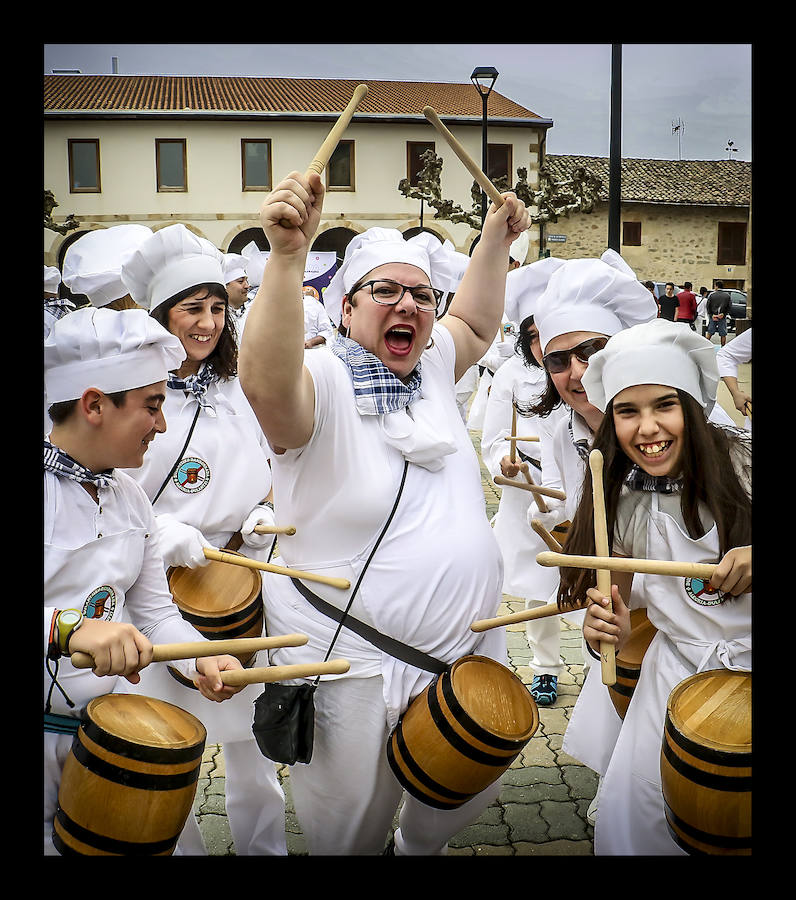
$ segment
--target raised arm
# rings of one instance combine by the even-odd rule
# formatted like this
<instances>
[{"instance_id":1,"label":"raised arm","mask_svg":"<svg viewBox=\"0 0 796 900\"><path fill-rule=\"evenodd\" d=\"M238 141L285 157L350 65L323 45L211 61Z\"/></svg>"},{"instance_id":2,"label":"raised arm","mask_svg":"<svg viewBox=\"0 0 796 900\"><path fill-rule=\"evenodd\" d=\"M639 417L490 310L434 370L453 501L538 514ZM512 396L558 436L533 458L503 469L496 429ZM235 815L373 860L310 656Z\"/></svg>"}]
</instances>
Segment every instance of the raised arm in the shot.
<instances>
[{"instance_id":1,"label":"raised arm","mask_svg":"<svg viewBox=\"0 0 796 900\"><path fill-rule=\"evenodd\" d=\"M308 177L293 171L264 200L260 212L260 221L271 248L261 283L249 313L239 355L239 374L241 386L269 442L276 450L303 447L312 433L314 410L314 389L310 374L304 367L304 322L301 295L307 253L320 221L324 190L320 176L312 172Z\"/></svg>"},{"instance_id":2,"label":"raised arm","mask_svg":"<svg viewBox=\"0 0 796 900\"><path fill-rule=\"evenodd\" d=\"M505 285L508 268L508 255L510 244L529 226L529 214L524 204L512 193L506 193L502 207L497 208L492 204L487 214L481 236L448 311L441 321L452 334L456 350L455 380L459 379L467 369L482 357L491 344L501 324L505 301Z\"/></svg>"}]
</instances>

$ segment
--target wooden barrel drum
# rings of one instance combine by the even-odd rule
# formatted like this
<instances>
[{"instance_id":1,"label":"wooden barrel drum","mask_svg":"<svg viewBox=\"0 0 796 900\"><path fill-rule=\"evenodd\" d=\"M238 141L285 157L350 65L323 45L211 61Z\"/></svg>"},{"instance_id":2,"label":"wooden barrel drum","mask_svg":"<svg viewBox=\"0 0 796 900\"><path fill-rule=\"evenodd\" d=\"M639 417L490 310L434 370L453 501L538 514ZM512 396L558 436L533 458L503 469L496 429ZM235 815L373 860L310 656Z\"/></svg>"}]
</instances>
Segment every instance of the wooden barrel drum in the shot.
<instances>
[{"instance_id":1,"label":"wooden barrel drum","mask_svg":"<svg viewBox=\"0 0 796 900\"><path fill-rule=\"evenodd\" d=\"M213 560L205 566L194 568L172 568L168 570L168 580L173 599L184 619L191 623L206 639L213 640L260 637L263 633L264 619L261 576L258 570L231 565ZM167 667L173 677L187 687L196 688L173 667ZM257 654L236 655L244 667L253 664Z\"/></svg>"},{"instance_id":2,"label":"wooden barrel drum","mask_svg":"<svg viewBox=\"0 0 796 900\"><path fill-rule=\"evenodd\" d=\"M409 706L387 742L387 755L393 773L407 791L426 805L441 809L456 809L497 780L519 754L539 726L539 714L533 698L522 681L507 668L489 658L471 655L457 660L451 668L436 678Z\"/></svg>"},{"instance_id":3,"label":"wooden barrel drum","mask_svg":"<svg viewBox=\"0 0 796 900\"><path fill-rule=\"evenodd\" d=\"M661 778L667 824L674 841L691 855L751 855L751 789L752 767L751 710L752 675L748 672L736 672L722 669L703 672L687 678L674 688L668 699L661 754Z\"/></svg>"},{"instance_id":4,"label":"wooden barrel drum","mask_svg":"<svg viewBox=\"0 0 796 900\"><path fill-rule=\"evenodd\" d=\"M644 655L657 631L647 617L646 609L630 610L631 633L621 652L616 657L616 683L608 687L610 697L618 715L623 720L638 681Z\"/></svg>"},{"instance_id":5,"label":"wooden barrel drum","mask_svg":"<svg viewBox=\"0 0 796 900\"><path fill-rule=\"evenodd\" d=\"M170 703L140 695L108 694L90 700L64 766L53 830L53 842L61 855L158 856L171 855L193 805L206 738L205 728L197 718Z\"/></svg>"}]
</instances>

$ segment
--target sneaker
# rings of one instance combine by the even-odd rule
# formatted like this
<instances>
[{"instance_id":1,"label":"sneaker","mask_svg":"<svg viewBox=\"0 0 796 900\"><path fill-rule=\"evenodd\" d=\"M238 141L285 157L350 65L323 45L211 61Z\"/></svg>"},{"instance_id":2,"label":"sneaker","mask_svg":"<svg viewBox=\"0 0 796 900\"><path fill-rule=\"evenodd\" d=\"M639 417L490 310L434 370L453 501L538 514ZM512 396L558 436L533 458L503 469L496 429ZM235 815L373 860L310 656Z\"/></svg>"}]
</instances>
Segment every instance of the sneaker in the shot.
<instances>
[{"instance_id":1,"label":"sneaker","mask_svg":"<svg viewBox=\"0 0 796 900\"><path fill-rule=\"evenodd\" d=\"M555 702L557 695L557 677L552 675L545 674L533 677L530 691L535 701L538 705L549 706Z\"/></svg>"}]
</instances>

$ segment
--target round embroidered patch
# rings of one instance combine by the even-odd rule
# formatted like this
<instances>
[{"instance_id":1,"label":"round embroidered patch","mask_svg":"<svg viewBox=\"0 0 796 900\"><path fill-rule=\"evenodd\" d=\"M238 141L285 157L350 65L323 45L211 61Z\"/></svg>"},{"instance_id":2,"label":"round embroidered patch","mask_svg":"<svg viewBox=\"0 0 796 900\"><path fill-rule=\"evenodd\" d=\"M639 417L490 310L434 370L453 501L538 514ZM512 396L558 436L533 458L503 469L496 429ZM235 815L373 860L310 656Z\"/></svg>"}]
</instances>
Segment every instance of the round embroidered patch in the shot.
<instances>
[{"instance_id":1,"label":"round embroidered patch","mask_svg":"<svg viewBox=\"0 0 796 900\"><path fill-rule=\"evenodd\" d=\"M196 493L202 491L208 484L211 476L210 469L206 462L198 458L187 458L182 460L175 472L172 480L180 490L186 493Z\"/></svg>"},{"instance_id":2,"label":"round embroidered patch","mask_svg":"<svg viewBox=\"0 0 796 900\"><path fill-rule=\"evenodd\" d=\"M116 605L116 595L114 589L110 586L104 585L97 588L89 595L84 604L83 609L83 613L86 618L97 619L102 619L108 621L112 620Z\"/></svg>"},{"instance_id":3,"label":"round embroidered patch","mask_svg":"<svg viewBox=\"0 0 796 900\"><path fill-rule=\"evenodd\" d=\"M727 595L712 587L709 581L702 579L686 577L684 585L685 590L689 597L695 602L700 605L707 606L713 606L721 604L726 599Z\"/></svg>"}]
</instances>

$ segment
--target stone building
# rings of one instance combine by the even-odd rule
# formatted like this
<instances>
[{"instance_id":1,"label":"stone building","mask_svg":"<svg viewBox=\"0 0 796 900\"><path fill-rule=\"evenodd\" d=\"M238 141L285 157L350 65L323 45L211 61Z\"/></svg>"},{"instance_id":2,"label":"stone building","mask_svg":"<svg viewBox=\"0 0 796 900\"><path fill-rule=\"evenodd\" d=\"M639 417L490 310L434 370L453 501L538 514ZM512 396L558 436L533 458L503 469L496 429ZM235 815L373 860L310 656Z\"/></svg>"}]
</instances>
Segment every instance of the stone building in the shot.
<instances>
[{"instance_id":1,"label":"stone building","mask_svg":"<svg viewBox=\"0 0 796 900\"><path fill-rule=\"evenodd\" d=\"M359 82L350 80L215 76L87 75L44 75L44 187L53 192L58 203L56 223L73 213L81 227L64 235L44 229L44 264L60 266L68 245L86 231L131 221L156 229L179 221L226 252L236 252L252 240L267 249L257 213L267 192L293 169L304 172ZM478 234L468 225L435 219L428 209L399 193L398 184L402 178L416 179L422 153L430 147L443 159L442 186L445 197L469 209L472 177L421 111L430 105L475 160L481 161L482 100L473 84L367 81L369 91L342 138L323 176L327 191L320 230L312 249L342 252L352 237L372 226L393 227L408 235L423 227L467 253ZM489 176L493 178L527 168L529 185L535 186L546 133L553 123L493 90L488 101ZM534 229L528 259L539 256L539 231Z\"/></svg>"},{"instance_id":2,"label":"stone building","mask_svg":"<svg viewBox=\"0 0 796 900\"><path fill-rule=\"evenodd\" d=\"M691 281L696 291L702 285L711 289L718 278L725 286L745 290L751 287L751 243L749 231L752 163L738 160L673 160L624 158L621 162L620 252L641 280L682 282ZM554 180L564 180L577 166L584 166L602 180L601 200L591 214L575 213L542 226L541 246L553 256L566 259L584 256L597 256L605 250L608 240L609 158L546 154L543 164Z\"/></svg>"}]
</instances>

